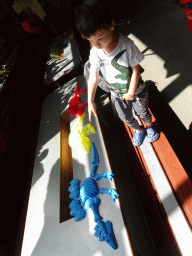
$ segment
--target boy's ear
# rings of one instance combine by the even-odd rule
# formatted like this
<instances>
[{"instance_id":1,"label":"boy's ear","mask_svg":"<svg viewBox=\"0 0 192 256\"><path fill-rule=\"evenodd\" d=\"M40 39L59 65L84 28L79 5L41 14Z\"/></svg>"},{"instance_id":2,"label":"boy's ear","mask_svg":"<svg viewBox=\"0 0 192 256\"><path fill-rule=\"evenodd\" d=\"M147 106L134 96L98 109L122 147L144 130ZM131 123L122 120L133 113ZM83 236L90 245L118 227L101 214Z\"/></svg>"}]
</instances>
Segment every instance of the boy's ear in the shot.
<instances>
[{"instance_id":1,"label":"boy's ear","mask_svg":"<svg viewBox=\"0 0 192 256\"><path fill-rule=\"evenodd\" d=\"M116 22L112 21L110 29L112 32L115 28L115 23Z\"/></svg>"}]
</instances>

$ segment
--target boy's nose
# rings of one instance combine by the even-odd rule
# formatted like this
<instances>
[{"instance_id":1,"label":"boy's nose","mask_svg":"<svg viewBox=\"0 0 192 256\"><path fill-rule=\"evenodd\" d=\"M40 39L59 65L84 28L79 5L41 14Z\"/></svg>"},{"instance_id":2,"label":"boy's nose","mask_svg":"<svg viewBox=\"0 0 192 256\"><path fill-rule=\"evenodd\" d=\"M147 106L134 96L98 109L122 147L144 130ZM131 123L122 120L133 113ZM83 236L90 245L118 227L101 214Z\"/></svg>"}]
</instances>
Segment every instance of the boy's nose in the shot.
<instances>
[{"instance_id":1,"label":"boy's nose","mask_svg":"<svg viewBox=\"0 0 192 256\"><path fill-rule=\"evenodd\" d=\"M96 47L100 49L101 48L102 48L101 44L99 43L98 42Z\"/></svg>"},{"instance_id":2,"label":"boy's nose","mask_svg":"<svg viewBox=\"0 0 192 256\"><path fill-rule=\"evenodd\" d=\"M93 45L93 46L100 49L101 48L101 44L97 42L95 42L91 44Z\"/></svg>"}]
</instances>

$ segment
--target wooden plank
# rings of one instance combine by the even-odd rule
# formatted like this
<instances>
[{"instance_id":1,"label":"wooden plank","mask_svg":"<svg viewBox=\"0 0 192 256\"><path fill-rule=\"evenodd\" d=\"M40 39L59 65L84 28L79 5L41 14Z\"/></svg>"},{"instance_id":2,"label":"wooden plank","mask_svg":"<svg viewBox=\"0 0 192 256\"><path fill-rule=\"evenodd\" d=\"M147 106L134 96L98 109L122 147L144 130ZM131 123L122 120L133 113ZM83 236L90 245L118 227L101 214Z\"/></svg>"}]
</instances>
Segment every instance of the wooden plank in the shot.
<instances>
[{"instance_id":1,"label":"wooden plank","mask_svg":"<svg viewBox=\"0 0 192 256\"><path fill-rule=\"evenodd\" d=\"M127 150L128 156L132 162L133 171L140 195L148 223L153 239L157 252L163 255L167 253L170 255L174 255L170 253L173 250L174 253L179 250L169 222L167 218L160 198L157 191L149 169L143 155L140 147L136 147L132 145L133 130L124 123L125 128L128 136L126 143L127 143ZM155 231L158 229L158 232Z\"/></svg>"},{"instance_id":2,"label":"wooden plank","mask_svg":"<svg viewBox=\"0 0 192 256\"><path fill-rule=\"evenodd\" d=\"M166 137L164 133L161 131L160 138L156 142L152 143L153 148L157 155L165 173L174 192L189 225L192 230L192 183L189 178L189 177L186 172L178 158L169 142ZM152 120L155 124L156 120L152 113Z\"/></svg>"},{"instance_id":3,"label":"wooden plank","mask_svg":"<svg viewBox=\"0 0 192 256\"><path fill-rule=\"evenodd\" d=\"M128 228L126 224L125 217L123 213L123 211L120 197L118 198L121 212L125 228L126 232L126 233L130 247L130 248L132 255L136 255L134 253L134 250L133 250L131 241L130 236L128 230ZM111 172L113 173L111 166L110 161L108 154L107 149L104 138L102 131L101 126L98 115L96 112L96 117L100 130L100 131L102 138L103 143L105 150L109 165L110 169ZM116 190L118 191L116 185L115 180L113 180L114 184Z\"/></svg>"},{"instance_id":4,"label":"wooden plank","mask_svg":"<svg viewBox=\"0 0 192 256\"><path fill-rule=\"evenodd\" d=\"M68 189L70 181L73 179L72 153L69 145L68 140L70 132L70 117L68 113L66 113L60 117L60 223L61 223L67 220L71 219L69 205L71 201L69 197L69 193Z\"/></svg>"},{"instance_id":5,"label":"wooden plank","mask_svg":"<svg viewBox=\"0 0 192 256\"><path fill-rule=\"evenodd\" d=\"M186 221L191 229L191 222L192 210L191 205L192 201L192 186L191 182L179 160L177 156L171 146L169 142L162 131L161 131L159 140L151 144L154 151L165 175L176 198L183 213ZM156 190L156 186L151 178L151 174L142 155L140 147L134 147L138 157L142 163L143 167L149 178L149 180L156 194L154 195L159 202L159 209L161 209L161 214L163 214L166 219L166 216L162 207L163 204ZM130 128L125 125L128 135L129 133L130 140L132 140L133 132ZM170 232L173 232L172 228L168 219L167 219L168 223L167 229ZM157 122L155 118L151 112L152 116L152 121L158 126ZM176 240L177 246L180 251L179 245ZM175 235L172 233L173 237L174 240ZM175 246L172 240L172 246ZM142 120L139 121L143 124Z\"/></svg>"}]
</instances>

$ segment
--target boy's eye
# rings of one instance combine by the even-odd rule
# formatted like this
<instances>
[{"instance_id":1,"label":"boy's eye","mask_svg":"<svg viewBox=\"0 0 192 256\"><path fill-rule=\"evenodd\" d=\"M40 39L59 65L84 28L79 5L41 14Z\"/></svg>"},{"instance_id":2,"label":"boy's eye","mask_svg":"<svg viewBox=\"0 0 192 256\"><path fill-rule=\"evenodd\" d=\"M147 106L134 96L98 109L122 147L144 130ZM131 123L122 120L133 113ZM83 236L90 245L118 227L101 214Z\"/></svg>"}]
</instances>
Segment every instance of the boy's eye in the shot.
<instances>
[{"instance_id":1,"label":"boy's eye","mask_svg":"<svg viewBox=\"0 0 192 256\"><path fill-rule=\"evenodd\" d=\"M100 41L104 38L100 38L96 41Z\"/></svg>"}]
</instances>

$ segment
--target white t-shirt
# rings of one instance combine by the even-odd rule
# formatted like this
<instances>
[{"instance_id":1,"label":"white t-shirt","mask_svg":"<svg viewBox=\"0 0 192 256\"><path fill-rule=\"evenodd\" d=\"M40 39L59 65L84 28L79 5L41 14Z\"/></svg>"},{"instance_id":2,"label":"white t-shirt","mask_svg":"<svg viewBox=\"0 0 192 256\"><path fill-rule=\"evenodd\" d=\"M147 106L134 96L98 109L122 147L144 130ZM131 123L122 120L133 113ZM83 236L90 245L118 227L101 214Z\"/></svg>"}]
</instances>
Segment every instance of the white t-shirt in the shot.
<instances>
[{"instance_id":1,"label":"white t-shirt","mask_svg":"<svg viewBox=\"0 0 192 256\"><path fill-rule=\"evenodd\" d=\"M117 93L117 96L121 97L121 95L127 92L130 84L131 72L131 68L139 64L144 58L143 54L139 50L131 39L120 34L118 43L116 47L110 55L106 55L102 49L98 49L93 47L90 52L90 59L91 67L90 72L98 72L100 69L109 85L110 90Z\"/></svg>"}]
</instances>

